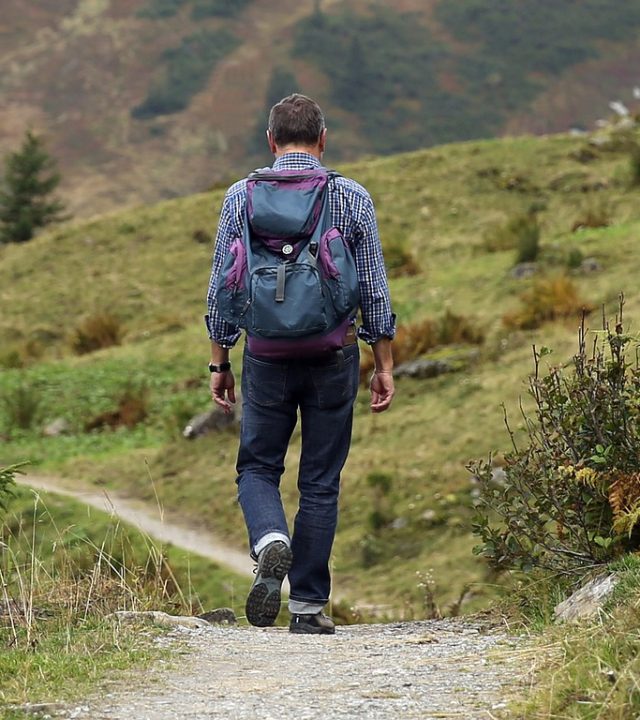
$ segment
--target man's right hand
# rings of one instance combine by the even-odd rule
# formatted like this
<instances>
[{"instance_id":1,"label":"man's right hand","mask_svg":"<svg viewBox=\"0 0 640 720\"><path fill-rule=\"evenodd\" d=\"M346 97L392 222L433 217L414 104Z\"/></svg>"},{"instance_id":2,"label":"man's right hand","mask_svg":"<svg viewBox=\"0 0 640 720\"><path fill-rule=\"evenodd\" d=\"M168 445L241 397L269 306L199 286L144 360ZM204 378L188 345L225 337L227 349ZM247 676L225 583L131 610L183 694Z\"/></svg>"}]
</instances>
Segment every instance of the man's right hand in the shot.
<instances>
[{"instance_id":1,"label":"man's right hand","mask_svg":"<svg viewBox=\"0 0 640 720\"><path fill-rule=\"evenodd\" d=\"M228 414L232 412L232 404L236 403L235 390L235 379L232 371L230 370L220 373L211 373L210 384L210 388L212 400Z\"/></svg>"}]
</instances>

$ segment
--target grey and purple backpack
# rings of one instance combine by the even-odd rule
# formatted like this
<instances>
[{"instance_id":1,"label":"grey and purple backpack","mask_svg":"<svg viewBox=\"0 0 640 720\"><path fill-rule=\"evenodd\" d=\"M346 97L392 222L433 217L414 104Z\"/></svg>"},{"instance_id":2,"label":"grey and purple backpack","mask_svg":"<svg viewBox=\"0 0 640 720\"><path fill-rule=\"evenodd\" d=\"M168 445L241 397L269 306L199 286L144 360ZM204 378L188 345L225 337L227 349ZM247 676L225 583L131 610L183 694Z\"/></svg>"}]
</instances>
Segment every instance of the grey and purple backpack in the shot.
<instances>
[{"instance_id":1,"label":"grey and purple backpack","mask_svg":"<svg viewBox=\"0 0 640 720\"><path fill-rule=\"evenodd\" d=\"M216 296L219 312L226 321L246 331L249 350L257 355L274 358L290 358L316 355L341 348L348 325L357 310L359 302L358 280L353 255L341 233L331 222L328 187L338 173L321 168L307 171L283 171L261 170L253 173L247 178L245 218L243 236L233 240L218 279Z\"/></svg>"}]
</instances>

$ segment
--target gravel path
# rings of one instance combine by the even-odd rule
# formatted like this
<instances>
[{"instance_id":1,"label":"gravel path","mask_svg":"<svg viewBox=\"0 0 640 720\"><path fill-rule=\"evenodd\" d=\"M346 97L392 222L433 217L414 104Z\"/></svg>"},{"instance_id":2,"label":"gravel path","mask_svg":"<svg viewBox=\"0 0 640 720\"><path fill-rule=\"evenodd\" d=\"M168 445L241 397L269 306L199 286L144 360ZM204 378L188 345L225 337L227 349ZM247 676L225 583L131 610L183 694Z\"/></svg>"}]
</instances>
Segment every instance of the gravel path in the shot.
<instances>
[{"instance_id":1,"label":"gravel path","mask_svg":"<svg viewBox=\"0 0 640 720\"><path fill-rule=\"evenodd\" d=\"M518 641L500 632L483 633L477 624L461 621L447 620L339 627L335 636L294 636L283 628L213 627L202 630L176 630L156 641L178 653L184 651L178 662L169 659L145 675L130 677L128 687L115 687L92 700L56 715L79 720L198 720L282 720L349 719L386 720L458 718L468 720L493 718L507 696L523 681L533 661L533 654Z\"/></svg>"}]
</instances>

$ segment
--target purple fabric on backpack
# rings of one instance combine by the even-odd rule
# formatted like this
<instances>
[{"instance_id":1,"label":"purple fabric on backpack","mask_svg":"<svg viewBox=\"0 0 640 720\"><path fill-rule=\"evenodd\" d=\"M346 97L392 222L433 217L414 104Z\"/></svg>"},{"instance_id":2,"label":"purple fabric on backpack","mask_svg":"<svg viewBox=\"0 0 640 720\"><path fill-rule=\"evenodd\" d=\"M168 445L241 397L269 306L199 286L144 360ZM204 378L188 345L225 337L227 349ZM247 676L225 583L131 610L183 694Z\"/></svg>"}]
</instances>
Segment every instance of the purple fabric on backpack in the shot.
<instances>
[{"instance_id":1,"label":"purple fabric on backpack","mask_svg":"<svg viewBox=\"0 0 640 720\"><path fill-rule=\"evenodd\" d=\"M328 277L335 278L339 277L339 272L333 260L329 247L329 243L338 239L342 242L344 242L343 237L339 230L335 227L331 227L322 237L320 243L319 256L320 254L320 265L322 269Z\"/></svg>"},{"instance_id":2,"label":"purple fabric on backpack","mask_svg":"<svg viewBox=\"0 0 640 720\"><path fill-rule=\"evenodd\" d=\"M299 338L288 340L278 340L276 344L271 340L247 335L246 341L249 351L257 356L272 359L290 359L316 357L321 356L340 349L344 344L344 339L351 320L347 318L338 326L326 335L307 338Z\"/></svg>"},{"instance_id":3,"label":"purple fabric on backpack","mask_svg":"<svg viewBox=\"0 0 640 720\"><path fill-rule=\"evenodd\" d=\"M246 250L242 238L235 238L230 247L229 252L235 256L232 267L227 276L225 282L227 289L236 288L240 287L243 282L245 274L247 270L247 265Z\"/></svg>"}]
</instances>

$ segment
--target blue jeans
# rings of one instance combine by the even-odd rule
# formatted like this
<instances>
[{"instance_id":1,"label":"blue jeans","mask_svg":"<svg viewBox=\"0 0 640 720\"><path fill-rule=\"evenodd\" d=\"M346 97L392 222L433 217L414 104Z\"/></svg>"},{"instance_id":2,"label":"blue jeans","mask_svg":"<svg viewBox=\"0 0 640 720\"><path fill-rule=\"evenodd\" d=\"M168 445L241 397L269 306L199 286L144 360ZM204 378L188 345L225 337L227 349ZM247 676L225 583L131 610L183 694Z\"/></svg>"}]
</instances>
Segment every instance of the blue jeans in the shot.
<instances>
[{"instance_id":1,"label":"blue jeans","mask_svg":"<svg viewBox=\"0 0 640 720\"><path fill-rule=\"evenodd\" d=\"M321 609L329 599L330 587L329 561L337 523L340 474L347 457L351 438L353 407L359 380L359 348L355 344L344 347L342 362L336 352L321 359L291 360L272 360L255 357L245 347L242 378L243 410L237 466L238 497L247 526L252 553L263 538L276 535L290 540L293 560L289 574L290 598L294 606ZM299 504L291 536L288 529L279 489L287 449L300 409L302 445L298 476Z\"/></svg>"}]
</instances>

